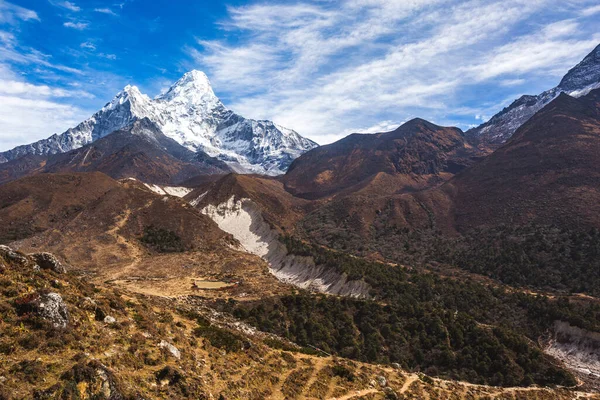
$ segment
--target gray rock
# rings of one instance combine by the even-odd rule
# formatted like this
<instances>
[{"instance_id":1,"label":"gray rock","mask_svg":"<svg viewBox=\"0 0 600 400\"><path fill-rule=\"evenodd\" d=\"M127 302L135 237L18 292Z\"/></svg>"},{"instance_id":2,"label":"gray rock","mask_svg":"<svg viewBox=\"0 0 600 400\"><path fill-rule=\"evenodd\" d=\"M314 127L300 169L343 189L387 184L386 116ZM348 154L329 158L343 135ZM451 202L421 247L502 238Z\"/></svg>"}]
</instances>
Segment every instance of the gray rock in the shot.
<instances>
[{"instance_id":1,"label":"gray rock","mask_svg":"<svg viewBox=\"0 0 600 400\"><path fill-rule=\"evenodd\" d=\"M39 253L33 253L29 255L42 269L48 269L53 271L57 273L66 273L66 268L53 254L45 252Z\"/></svg>"},{"instance_id":2,"label":"gray rock","mask_svg":"<svg viewBox=\"0 0 600 400\"><path fill-rule=\"evenodd\" d=\"M44 319L52 323L55 328L66 328L69 322L69 314L66 306L60 294L56 293L41 294L32 304L35 313Z\"/></svg>"},{"instance_id":3,"label":"gray rock","mask_svg":"<svg viewBox=\"0 0 600 400\"><path fill-rule=\"evenodd\" d=\"M384 390L385 396L386 394L386 399L393 400L399 399L398 398L398 396L394 390L389 387L385 387Z\"/></svg>"},{"instance_id":4,"label":"gray rock","mask_svg":"<svg viewBox=\"0 0 600 400\"><path fill-rule=\"evenodd\" d=\"M25 256L15 251L9 247L4 245L0 245L0 257L2 257L6 259L6 260L13 261L17 262L21 264L26 264L28 260Z\"/></svg>"},{"instance_id":5,"label":"gray rock","mask_svg":"<svg viewBox=\"0 0 600 400\"><path fill-rule=\"evenodd\" d=\"M181 354L180 352L175 346L170 343L166 342L165 340L161 340L161 341L158 346L158 347L163 348L169 351L176 359L180 359L181 358Z\"/></svg>"},{"instance_id":6,"label":"gray rock","mask_svg":"<svg viewBox=\"0 0 600 400\"><path fill-rule=\"evenodd\" d=\"M380 375L376 377L378 384L382 387L386 387L387 385L387 380L384 376Z\"/></svg>"},{"instance_id":7,"label":"gray rock","mask_svg":"<svg viewBox=\"0 0 600 400\"><path fill-rule=\"evenodd\" d=\"M107 315L104 319L104 323L108 324L112 324L116 323L116 319L113 317L109 315Z\"/></svg>"},{"instance_id":8,"label":"gray rock","mask_svg":"<svg viewBox=\"0 0 600 400\"><path fill-rule=\"evenodd\" d=\"M399 370L401 369L401 365L398 363L393 363L391 364L394 369L398 369Z\"/></svg>"}]
</instances>

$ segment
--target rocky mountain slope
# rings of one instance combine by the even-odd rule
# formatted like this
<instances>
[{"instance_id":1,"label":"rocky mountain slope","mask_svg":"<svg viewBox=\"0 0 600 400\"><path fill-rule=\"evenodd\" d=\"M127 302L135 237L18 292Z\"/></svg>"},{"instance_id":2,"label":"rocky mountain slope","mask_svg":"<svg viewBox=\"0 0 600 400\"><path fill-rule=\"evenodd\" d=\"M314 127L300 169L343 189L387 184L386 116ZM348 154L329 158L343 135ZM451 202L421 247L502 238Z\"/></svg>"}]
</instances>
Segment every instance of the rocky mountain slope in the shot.
<instances>
[{"instance_id":1,"label":"rocky mountain slope","mask_svg":"<svg viewBox=\"0 0 600 400\"><path fill-rule=\"evenodd\" d=\"M0 184L13 180L22 176L40 173L75 172L102 172L116 179L129 178L136 178L150 184L174 185L193 177L200 175L223 174L232 171L227 164L200 151L194 152L182 146L174 140L165 136L148 118L144 118L82 147L68 152L41 156L28 155L0 165Z\"/></svg>"},{"instance_id":2,"label":"rocky mountain slope","mask_svg":"<svg viewBox=\"0 0 600 400\"><path fill-rule=\"evenodd\" d=\"M143 295L106 284L92 285L85 276L49 266L61 264L59 260L49 254L52 263L40 265L36 254L23 254L3 245L0 249L0 323L3 334L0 340L0 400L27 399L153 399L166 398L189 399L237 398L252 399L448 398L465 399L498 397L503 398L563 400L578 398L598 399L593 394L576 392L566 389L520 388L499 388L435 379L422 374L409 373L396 367L374 365L318 354L313 350L297 346L282 338L258 331L190 297L171 299Z\"/></svg>"},{"instance_id":3,"label":"rocky mountain slope","mask_svg":"<svg viewBox=\"0 0 600 400\"><path fill-rule=\"evenodd\" d=\"M515 101L509 106L494 116L487 122L466 132L468 139L483 148L490 148L494 149L509 139L515 131L536 113L562 93L566 93L573 97L579 97L585 95L595 88L600 88L600 44L578 64L565 75L557 87L544 92L536 96L525 95Z\"/></svg>"},{"instance_id":4,"label":"rocky mountain slope","mask_svg":"<svg viewBox=\"0 0 600 400\"><path fill-rule=\"evenodd\" d=\"M394 183L388 186L395 192L420 190L441 183L473 163L478 155L478 151L466 143L462 132L456 128L441 127L421 119L413 119L392 132L373 134L353 134L337 142L311 150L295 160L282 180L290 193L307 198L317 198L357 190L378 175L384 174Z\"/></svg>"},{"instance_id":5,"label":"rocky mountain slope","mask_svg":"<svg viewBox=\"0 0 600 400\"><path fill-rule=\"evenodd\" d=\"M266 264L255 256L236 250L239 245L231 236L220 230L214 222L177 197L157 193L139 181L130 179L115 181L102 173L88 173L35 175L2 185L0 192L0 243L8 243L31 253L43 248L56 254L67 263L74 265L86 272L94 282L112 280L136 290L157 295L172 296L202 292L201 288L193 289L192 284L195 279L200 287L229 288L230 292L250 298L260 295L279 292L285 288L268 272ZM217 292L208 290L207 296ZM234 284L244 279L244 284Z\"/></svg>"},{"instance_id":6,"label":"rocky mountain slope","mask_svg":"<svg viewBox=\"0 0 600 400\"><path fill-rule=\"evenodd\" d=\"M315 143L290 130L277 125L270 121L257 121L244 118L227 109L216 96L205 74L195 70L187 73L165 93L153 99L142 94L136 86L127 86L111 101L89 119L59 135L30 144L21 146L0 154L0 162L13 160L26 155L47 155L67 152L93 142L117 130L123 129L139 119L148 118L167 136L192 151L200 151L224 161L239 172L255 172L273 175L282 174L294 159L309 149L316 147Z\"/></svg>"},{"instance_id":7,"label":"rocky mountain slope","mask_svg":"<svg viewBox=\"0 0 600 400\"><path fill-rule=\"evenodd\" d=\"M332 200L309 213L297 224L296 231L308 240L341 251L349 251L356 255L382 258L392 262L436 268L443 265L492 277L506 283L536 290L572 293L582 292L595 296L599 295L600 272L598 240L600 192L600 173L595 159L600 147L600 90L595 90L578 99L562 94L525 123L506 144L482 161L463 171L439 187L414 193L383 195L360 192Z\"/></svg>"},{"instance_id":8,"label":"rocky mountain slope","mask_svg":"<svg viewBox=\"0 0 600 400\"><path fill-rule=\"evenodd\" d=\"M596 160L600 150L600 90L595 90L578 99L562 93L533 117L517 131L507 144L449 183L447 190L452 190L456 206L456 229L465 230L475 226L531 222L583 228L600 227L599 208L600 193L599 189L600 169Z\"/></svg>"}]
</instances>

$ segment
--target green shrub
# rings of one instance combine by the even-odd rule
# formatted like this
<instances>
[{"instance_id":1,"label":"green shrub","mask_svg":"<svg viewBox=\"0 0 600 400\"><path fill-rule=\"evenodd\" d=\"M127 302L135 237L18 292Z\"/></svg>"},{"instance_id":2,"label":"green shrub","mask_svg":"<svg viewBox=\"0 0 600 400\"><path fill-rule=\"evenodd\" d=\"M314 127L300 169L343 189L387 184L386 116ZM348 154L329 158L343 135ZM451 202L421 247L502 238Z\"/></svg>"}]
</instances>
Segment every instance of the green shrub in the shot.
<instances>
[{"instance_id":1,"label":"green shrub","mask_svg":"<svg viewBox=\"0 0 600 400\"><path fill-rule=\"evenodd\" d=\"M157 251L162 253L179 252L185 251L185 247L180 237L175 232L151 225L144 228L144 233L140 240L143 243Z\"/></svg>"}]
</instances>

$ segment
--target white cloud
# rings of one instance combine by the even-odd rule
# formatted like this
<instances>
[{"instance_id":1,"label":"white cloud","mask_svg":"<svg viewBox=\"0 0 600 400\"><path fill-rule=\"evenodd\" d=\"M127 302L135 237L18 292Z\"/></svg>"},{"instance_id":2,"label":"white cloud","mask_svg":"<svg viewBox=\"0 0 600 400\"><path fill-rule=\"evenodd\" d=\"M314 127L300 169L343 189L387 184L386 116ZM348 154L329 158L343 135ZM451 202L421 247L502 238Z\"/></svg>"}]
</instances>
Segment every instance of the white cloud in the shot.
<instances>
[{"instance_id":1,"label":"white cloud","mask_svg":"<svg viewBox=\"0 0 600 400\"><path fill-rule=\"evenodd\" d=\"M526 83L526 79L516 78L514 79L505 79L500 81L499 84L502 86L508 86L506 87L513 86L517 86Z\"/></svg>"},{"instance_id":2,"label":"white cloud","mask_svg":"<svg viewBox=\"0 0 600 400\"><path fill-rule=\"evenodd\" d=\"M87 29L89 25L88 23L80 22L75 22L69 21L64 23L63 22L63 26L74 29L79 30L83 30Z\"/></svg>"},{"instance_id":3,"label":"white cloud","mask_svg":"<svg viewBox=\"0 0 600 400\"><path fill-rule=\"evenodd\" d=\"M111 60L116 60L117 58L118 57L114 54L98 53L98 56L101 57Z\"/></svg>"},{"instance_id":4,"label":"white cloud","mask_svg":"<svg viewBox=\"0 0 600 400\"><path fill-rule=\"evenodd\" d=\"M36 85L21 81L14 80L0 79L0 94L5 95L10 95L12 96L17 95L33 99L41 97L47 98L48 97L62 98L67 97L78 97L93 98L94 96L87 92L79 90L75 91L66 90L62 88L52 88L46 85Z\"/></svg>"},{"instance_id":5,"label":"white cloud","mask_svg":"<svg viewBox=\"0 0 600 400\"><path fill-rule=\"evenodd\" d=\"M96 50L96 46L94 43L87 41L89 42L84 42L80 44L80 47L84 49L91 50L89 51L94 51Z\"/></svg>"},{"instance_id":6,"label":"white cloud","mask_svg":"<svg viewBox=\"0 0 600 400\"><path fill-rule=\"evenodd\" d=\"M484 0L465 0L458 2L447 0L347 0L336 2L328 1L254 5L228 8L229 18L219 24L230 40L198 40L198 45L184 48L195 63L187 67L201 67L209 74L217 92L230 95L228 105L237 112L256 118L271 119L321 143L362 126L376 125L381 120L397 120L421 112L424 117L444 119L453 110L460 108L456 93L466 86L486 83L501 86L522 85L531 74L548 76L560 71L565 72L597 44L598 36L588 35L579 21L580 10L565 12L562 20L539 17L554 3L550 0L507 0L503 2ZM471 109L469 116L481 113ZM540 26L542 20L550 21Z\"/></svg>"},{"instance_id":7,"label":"white cloud","mask_svg":"<svg viewBox=\"0 0 600 400\"><path fill-rule=\"evenodd\" d=\"M25 98L0 94L0 131L4 133L0 137L0 150L7 150L18 145L48 137L50 133L60 133L89 116L79 108L40 98Z\"/></svg>"},{"instance_id":8,"label":"white cloud","mask_svg":"<svg viewBox=\"0 0 600 400\"><path fill-rule=\"evenodd\" d=\"M4 0L0 0L0 23L4 23L13 24L19 20L26 21L34 20L35 21L41 21L38 15L35 11L27 9L23 7L15 5Z\"/></svg>"},{"instance_id":9,"label":"white cloud","mask_svg":"<svg viewBox=\"0 0 600 400\"><path fill-rule=\"evenodd\" d=\"M50 56L32 48L24 48L19 46L13 35L9 41L4 43L6 45L0 47L0 63L7 63L31 65L36 65L72 74L82 74L82 72L78 69L63 65L53 63Z\"/></svg>"},{"instance_id":10,"label":"white cloud","mask_svg":"<svg viewBox=\"0 0 600 400\"><path fill-rule=\"evenodd\" d=\"M600 5L595 5L597 6L592 6L584 9L581 11L581 15L585 17L587 17L600 13Z\"/></svg>"},{"instance_id":11,"label":"white cloud","mask_svg":"<svg viewBox=\"0 0 600 400\"><path fill-rule=\"evenodd\" d=\"M518 37L510 43L497 47L477 65L470 66L470 70L475 73L475 79L484 80L504 75L522 74L534 71L538 73L542 72L553 75L562 75L579 61L588 52L597 45L600 38L600 33L588 38L581 38L572 35L577 32L578 24L570 19L553 23L546 26L538 32Z\"/></svg>"},{"instance_id":12,"label":"white cloud","mask_svg":"<svg viewBox=\"0 0 600 400\"><path fill-rule=\"evenodd\" d=\"M55 5L69 10L74 12L78 12L81 11L81 8L74 3L69 1L64 1L60 2L52 3Z\"/></svg>"},{"instance_id":13,"label":"white cloud","mask_svg":"<svg viewBox=\"0 0 600 400\"><path fill-rule=\"evenodd\" d=\"M95 8L94 11L100 13L111 15L113 16L117 16L117 14L109 8Z\"/></svg>"}]
</instances>

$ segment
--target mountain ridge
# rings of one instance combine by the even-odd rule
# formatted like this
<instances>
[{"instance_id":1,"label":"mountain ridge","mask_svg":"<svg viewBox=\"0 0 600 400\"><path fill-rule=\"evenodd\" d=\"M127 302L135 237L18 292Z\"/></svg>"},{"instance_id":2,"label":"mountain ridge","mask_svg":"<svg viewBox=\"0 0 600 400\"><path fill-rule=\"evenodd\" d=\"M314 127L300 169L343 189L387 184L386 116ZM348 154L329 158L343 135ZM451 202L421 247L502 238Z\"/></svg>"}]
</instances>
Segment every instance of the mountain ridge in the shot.
<instances>
[{"instance_id":1,"label":"mountain ridge","mask_svg":"<svg viewBox=\"0 0 600 400\"><path fill-rule=\"evenodd\" d=\"M451 127L442 127L420 118L416 118L405 123L393 131L373 134L352 134L334 143L314 149L302 155L293 162L285 175L281 179L290 193L307 198L318 198L337 194L363 186L365 182L382 173L394 178L396 188L394 192L419 190L436 185L446 180L451 176L470 165L478 158L479 152L468 144L461 129Z\"/></svg>"},{"instance_id":2,"label":"mountain ridge","mask_svg":"<svg viewBox=\"0 0 600 400\"><path fill-rule=\"evenodd\" d=\"M208 79L204 73L194 70L187 73L171 86L169 90L153 99L141 93L136 86L128 85L109 102L91 117L61 134L55 134L46 139L20 146L0 154L0 162L14 160L27 154L42 155L62 153L78 148L95 141L116 130L124 128L139 119L148 118L157 125L164 134L193 151L202 151L227 163L238 172L251 172L275 175L283 173L294 159L304 152L318 145L293 131L279 126L270 121L260 121L247 119L227 109L214 93Z\"/></svg>"},{"instance_id":3,"label":"mountain ridge","mask_svg":"<svg viewBox=\"0 0 600 400\"><path fill-rule=\"evenodd\" d=\"M524 95L514 101L486 122L475 128L469 129L466 133L467 138L477 146L488 151L494 150L507 141L515 132L521 126L537 112L562 93L566 93L573 97L580 97L586 95L592 90L600 88L600 45L593 49L582 61L568 71L557 86L538 95Z\"/></svg>"}]
</instances>

